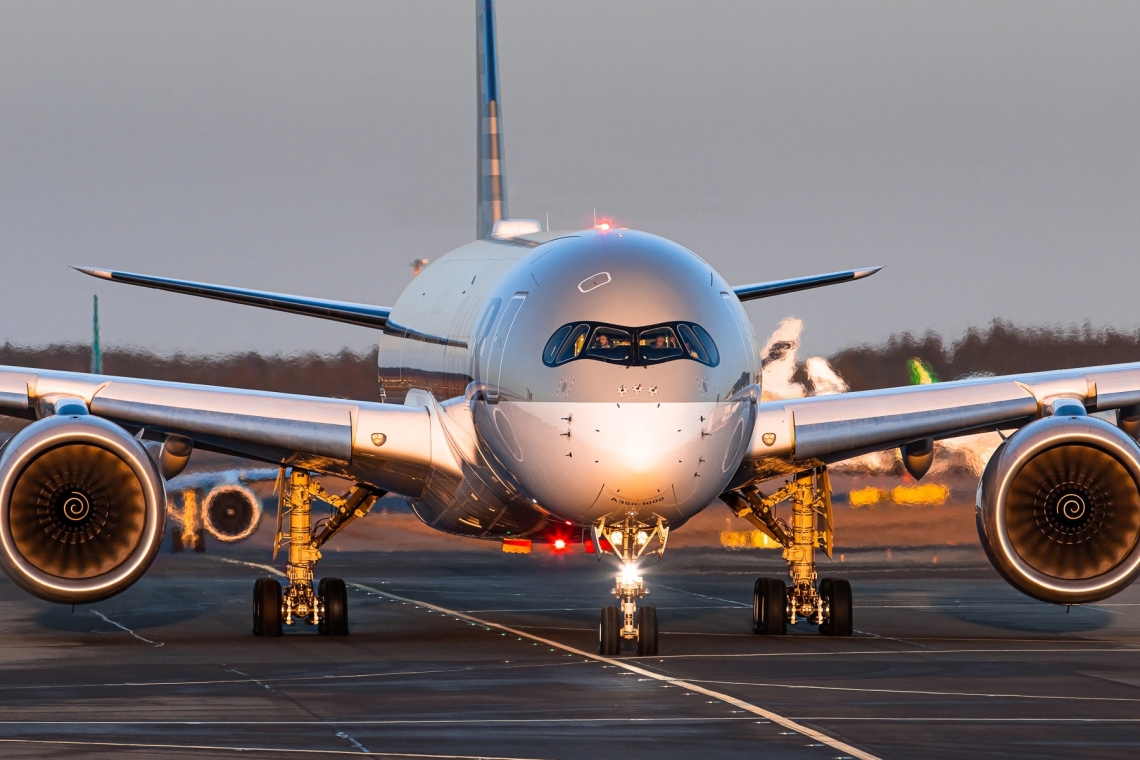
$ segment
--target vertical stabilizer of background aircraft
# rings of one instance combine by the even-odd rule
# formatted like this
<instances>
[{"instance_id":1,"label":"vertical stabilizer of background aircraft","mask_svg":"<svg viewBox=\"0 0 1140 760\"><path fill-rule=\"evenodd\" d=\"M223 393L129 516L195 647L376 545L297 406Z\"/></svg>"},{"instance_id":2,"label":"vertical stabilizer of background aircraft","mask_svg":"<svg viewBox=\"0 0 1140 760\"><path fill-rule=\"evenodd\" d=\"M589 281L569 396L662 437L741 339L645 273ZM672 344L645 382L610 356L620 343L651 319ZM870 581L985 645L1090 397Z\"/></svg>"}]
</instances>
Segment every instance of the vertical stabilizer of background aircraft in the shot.
<instances>
[{"instance_id":1,"label":"vertical stabilizer of background aircraft","mask_svg":"<svg viewBox=\"0 0 1140 760\"><path fill-rule=\"evenodd\" d=\"M923 385L941 382L939 378L929 365L921 359L916 357L913 357L907 360L907 367L911 385Z\"/></svg>"}]
</instances>

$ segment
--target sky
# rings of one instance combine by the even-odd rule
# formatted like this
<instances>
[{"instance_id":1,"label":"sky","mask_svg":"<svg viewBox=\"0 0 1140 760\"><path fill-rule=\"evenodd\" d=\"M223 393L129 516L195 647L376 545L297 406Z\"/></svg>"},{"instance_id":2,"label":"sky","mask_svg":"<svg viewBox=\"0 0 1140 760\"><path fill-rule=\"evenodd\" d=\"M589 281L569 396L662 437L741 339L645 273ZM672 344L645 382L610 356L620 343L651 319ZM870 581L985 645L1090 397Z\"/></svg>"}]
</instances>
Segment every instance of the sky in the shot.
<instances>
[{"instance_id":1,"label":"sky","mask_svg":"<svg viewBox=\"0 0 1140 760\"><path fill-rule=\"evenodd\" d=\"M786 315L803 318L805 352L819 355L902 332L938 331L950 338L999 318L1030 325L1140 327L1140 2L720 2L499 0L498 17L507 192L512 217L549 219L555 230L588 226L597 214L679 241L738 284L880 264L886 269L860 282L754 302L747 308L762 339ZM476 121L474 1L16 2L1 0L0 25L0 340L26 345L90 340L92 294L99 294L103 344L185 352L369 350L378 336L364 328L96 281L67 268L80 264L390 306L410 280L412 259L434 259L474 238Z\"/></svg>"}]
</instances>

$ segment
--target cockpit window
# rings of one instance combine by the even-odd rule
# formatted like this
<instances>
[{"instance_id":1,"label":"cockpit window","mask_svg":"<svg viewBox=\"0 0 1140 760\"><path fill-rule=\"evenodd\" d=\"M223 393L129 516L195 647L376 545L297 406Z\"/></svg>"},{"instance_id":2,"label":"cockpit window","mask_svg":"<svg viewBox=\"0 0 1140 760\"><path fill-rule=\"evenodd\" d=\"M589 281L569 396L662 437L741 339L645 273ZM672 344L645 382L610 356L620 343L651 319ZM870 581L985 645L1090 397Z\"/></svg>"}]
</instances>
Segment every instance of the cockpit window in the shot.
<instances>
[{"instance_id":1,"label":"cockpit window","mask_svg":"<svg viewBox=\"0 0 1140 760\"><path fill-rule=\"evenodd\" d=\"M590 345L585 355L590 358L612 363L628 364L633 356L631 331L612 327L598 326L594 330L590 340Z\"/></svg>"},{"instance_id":2,"label":"cockpit window","mask_svg":"<svg viewBox=\"0 0 1140 760\"><path fill-rule=\"evenodd\" d=\"M641 330L638 336L638 351L643 362L648 363L662 362L682 357L682 352L674 329L670 325ZM684 328L683 324L679 328Z\"/></svg>"},{"instance_id":3,"label":"cockpit window","mask_svg":"<svg viewBox=\"0 0 1140 760\"><path fill-rule=\"evenodd\" d=\"M684 325L680 327L690 327L696 333L708 356L708 364L715 366L719 364L719 353L715 344L710 334L702 327L696 324Z\"/></svg>"},{"instance_id":4,"label":"cockpit window","mask_svg":"<svg viewBox=\"0 0 1140 760\"><path fill-rule=\"evenodd\" d=\"M684 347L685 352L692 358L702 363L709 364L711 360L703 343L697 336L691 327L687 325L679 325L679 330Z\"/></svg>"},{"instance_id":5,"label":"cockpit window","mask_svg":"<svg viewBox=\"0 0 1140 760\"><path fill-rule=\"evenodd\" d=\"M544 363L548 366L555 366L579 357L584 349L590 330L590 324L570 324L564 326L557 331L548 342L544 354Z\"/></svg>"},{"instance_id":6,"label":"cockpit window","mask_svg":"<svg viewBox=\"0 0 1140 760\"><path fill-rule=\"evenodd\" d=\"M594 323L571 323L558 328L548 341L543 352L543 363L548 366L557 366L576 359L590 359L627 366L643 366L681 359L690 359L709 366L718 366L719 354L710 334L695 323L678 322L634 328Z\"/></svg>"},{"instance_id":7,"label":"cockpit window","mask_svg":"<svg viewBox=\"0 0 1140 760\"><path fill-rule=\"evenodd\" d=\"M544 350L543 359L545 364L550 365L554 363L563 344L566 338L574 327L571 323L560 328L551 337L548 341Z\"/></svg>"}]
</instances>

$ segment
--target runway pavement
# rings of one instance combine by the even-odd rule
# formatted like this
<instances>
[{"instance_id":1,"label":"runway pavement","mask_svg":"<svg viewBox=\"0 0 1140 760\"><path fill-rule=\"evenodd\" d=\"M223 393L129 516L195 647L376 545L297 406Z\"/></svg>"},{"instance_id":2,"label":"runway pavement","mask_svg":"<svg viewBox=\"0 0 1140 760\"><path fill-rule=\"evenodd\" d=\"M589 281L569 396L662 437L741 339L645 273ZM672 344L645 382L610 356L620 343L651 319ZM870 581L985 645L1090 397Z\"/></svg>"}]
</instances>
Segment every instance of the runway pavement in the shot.
<instances>
[{"instance_id":1,"label":"runway pavement","mask_svg":"<svg viewBox=\"0 0 1140 760\"><path fill-rule=\"evenodd\" d=\"M206 554L162 555L144 581L110 601L74 609L38 602L0 580L0 757L235 757L314 757L370 753L400 756L538 758L745 757L1135 757L1140 747L1140 591L1132 589L1106 603L1071 609L1033 602L1005 585L975 549L850 552L821 572L853 581L856 637L832 640L802 626L785 637L759 637L749 633L752 582L759 575L781 576L784 568L775 553L680 549L644 570L661 625L660 657L607 660L595 656L598 607L610 601L613 567L588 555L502 555L485 552L330 553L318 573L349 581L351 636L331 640L303 627L273 641L250 635L252 583L270 559L262 550L213 546Z\"/></svg>"}]
</instances>

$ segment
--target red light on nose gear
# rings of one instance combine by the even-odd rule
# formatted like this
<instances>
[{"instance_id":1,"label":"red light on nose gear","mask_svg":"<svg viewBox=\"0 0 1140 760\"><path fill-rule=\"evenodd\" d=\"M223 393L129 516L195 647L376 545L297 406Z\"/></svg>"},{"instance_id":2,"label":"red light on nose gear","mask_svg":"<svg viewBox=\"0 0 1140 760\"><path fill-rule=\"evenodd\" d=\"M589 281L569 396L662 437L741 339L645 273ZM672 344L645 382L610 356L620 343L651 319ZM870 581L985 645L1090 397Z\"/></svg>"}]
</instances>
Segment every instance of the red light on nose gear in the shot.
<instances>
[{"instance_id":1,"label":"red light on nose gear","mask_svg":"<svg viewBox=\"0 0 1140 760\"><path fill-rule=\"evenodd\" d=\"M560 551L566 549L566 544L565 540L561 539L556 539L554 542L554 549Z\"/></svg>"}]
</instances>

